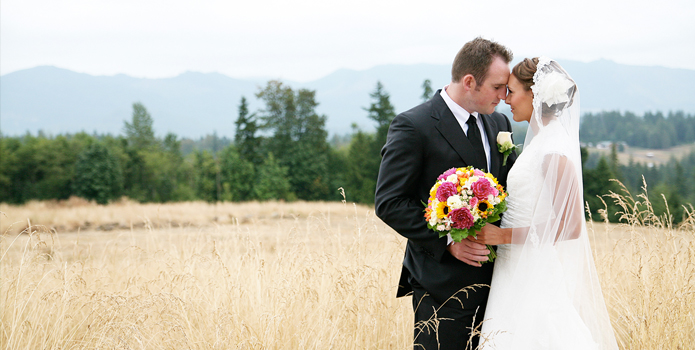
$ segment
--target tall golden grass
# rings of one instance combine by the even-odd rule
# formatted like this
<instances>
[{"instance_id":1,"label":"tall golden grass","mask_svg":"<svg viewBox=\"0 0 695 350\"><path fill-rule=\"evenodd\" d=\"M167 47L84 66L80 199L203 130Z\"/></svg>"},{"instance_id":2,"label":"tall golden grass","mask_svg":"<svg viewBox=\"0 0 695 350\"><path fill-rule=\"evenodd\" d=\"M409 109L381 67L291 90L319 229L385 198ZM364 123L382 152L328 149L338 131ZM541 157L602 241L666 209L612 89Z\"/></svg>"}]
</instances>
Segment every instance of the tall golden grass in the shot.
<instances>
[{"instance_id":1,"label":"tall golden grass","mask_svg":"<svg viewBox=\"0 0 695 350\"><path fill-rule=\"evenodd\" d=\"M655 215L652 205L648 198L646 182L641 193L635 198L623 187L623 193L611 193L606 197L623 208L619 213L622 225L605 225L603 230L592 229L594 237L603 236L610 239L594 245L597 267L613 326L621 349L695 349L695 214L692 207L686 208L686 217L682 224L675 226L669 213L659 216ZM604 210L601 217L607 221Z\"/></svg>"},{"instance_id":2,"label":"tall golden grass","mask_svg":"<svg viewBox=\"0 0 695 350\"><path fill-rule=\"evenodd\" d=\"M104 207L81 206L72 208L56 207L36 215L34 220L43 217L52 226L61 225L60 216L71 222L90 221L97 227L116 218L126 223L146 222L133 229L117 229L105 232L95 230L56 234L49 226L32 226L25 229L29 234L6 234L2 239L0 261L2 270L0 342L5 349L281 349L378 349L407 347L412 329L409 301L394 298L396 279L404 242L377 219L369 208L339 203L298 203L256 203L212 205L193 203L154 206L131 203ZM4 207L3 211L22 228L28 225L21 218L27 215L27 207ZM175 225L153 219L155 210L163 218L185 224ZM229 223L220 223L220 217L233 218ZM33 208L42 204L32 203L27 206Z\"/></svg>"},{"instance_id":3,"label":"tall golden grass","mask_svg":"<svg viewBox=\"0 0 695 350\"><path fill-rule=\"evenodd\" d=\"M0 227L3 233L0 243L0 345L6 349L412 349L413 320L410 298L394 298L405 240L378 220L370 207L341 203L276 202L232 204L187 203L152 205L123 201L105 207L74 199L67 202L36 202L21 206L0 205ZM673 227L667 219L654 216L645 197L614 196L625 204L624 224L595 223L589 225L599 273L614 328L622 349L690 349L695 342L695 220L687 220L683 226Z\"/></svg>"}]
</instances>

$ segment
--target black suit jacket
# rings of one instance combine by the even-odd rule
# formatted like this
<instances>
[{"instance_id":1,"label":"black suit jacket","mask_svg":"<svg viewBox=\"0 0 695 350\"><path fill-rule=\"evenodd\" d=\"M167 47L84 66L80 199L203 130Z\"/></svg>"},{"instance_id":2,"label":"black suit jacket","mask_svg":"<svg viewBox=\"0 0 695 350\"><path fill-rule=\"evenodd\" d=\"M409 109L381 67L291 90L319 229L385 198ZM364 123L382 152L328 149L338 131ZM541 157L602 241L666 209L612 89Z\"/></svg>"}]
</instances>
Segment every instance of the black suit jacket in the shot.
<instances>
[{"instance_id":1,"label":"black suit jacket","mask_svg":"<svg viewBox=\"0 0 695 350\"><path fill-rule=\"evenodd\" d=\"M405 296L412 290L409 281L411 277L441 303L463 288L473 284L490 284L493 264L488 262L481 267L470 266L453 257L446 249L447 237L439 238L437 233L427 228L424 216L424 209L429 197L429 191L441 173L453 167L464 167L475 162L475 157L485 157L476 154L458 122L441 96L439 89L432 99L395 117L390 126L386 143L381 152L382 156L376 190L375 210L378 217L400 234L408 239L397 296ZM505 116L496 112L490 115L483 115L483 122L490 147L490 171L505 188L507 175L516 158L516 153L509 156L506 166L502 167L502 155L498 152L496 141L498 131L511 131L511 124ZM458 295L466 308L478 306L487 299L489 288L479 288L476 292L466 295Z\"/></svg>"}]
</instances>

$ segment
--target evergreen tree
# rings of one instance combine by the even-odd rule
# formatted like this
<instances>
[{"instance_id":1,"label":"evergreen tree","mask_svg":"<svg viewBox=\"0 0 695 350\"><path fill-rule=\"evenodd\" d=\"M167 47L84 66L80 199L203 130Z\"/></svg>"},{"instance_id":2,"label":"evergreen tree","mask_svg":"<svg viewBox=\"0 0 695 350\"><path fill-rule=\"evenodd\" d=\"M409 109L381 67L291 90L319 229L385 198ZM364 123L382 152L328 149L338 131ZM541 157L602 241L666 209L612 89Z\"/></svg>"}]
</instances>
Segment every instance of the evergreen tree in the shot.
<instances>
[{"instance_id":1,"label":"evergreen tree","mask_svg":"<svg viewBox=\"0 0 695 350\"><path fill-rule=\"evenodd\" d=\"M374 153L374 135L357 130L353 135L348 152L346 174L346 182L344 186L345 194L347 200L359 203L374 203L375 190L380 157L378 153Z\"/></svg>"},{"instance_id":2,"label":"evergreen tree","mask_svg":"<svg viewBox=\"0 0 695 350\"><path fill-rule=\"evenodd\" d=\"M328 186L329 180L328 164L329 148L325 127L326 117L316 113L315 109L318 104L315 100L315 91L301 89L295 92L290 88L277 81L270 81L265 88L258 93L257 97L264 101L266 107L260 116L263 123L262 128L270 131L274 134L267 141L267 149L277 157L277 161L281 167L287 168L291 190L299 199L308 200L326 199L329 194Z\"/></svg>"},{"instance_id":3,"label":"evergreen tree","mask_svg":"<svg viewBox=\"0 0 695 350\"><path fill-rule=\"evenodd\" d=\"M373 203L381 156L381 150L386 142L389 126L395 115L394 108L390 102L390 96L384 89L381 83L377 82L376 88L370 95L372 101L369 108L364 108L368 113L368 117L376 122L376 132L372 135L366 134L359 130L353 125L354 130L348 153L346 171L346 184L345 189L346 195L349 199L359 203Z\"/></svg>"},{"instance_id":4,"label":"evergreen tree","mask_svg":"<svg viewBox=\"0 0 695 350\"><path fill-rule=\"evenodd\" d=\"M616 142L611 143L610 165L610 169L615 179L616 179L622 182L624 181L621 170L620 169L620 164L617 150L617 146Z\"/></svg>"},{"instance_id":5,"label":"evergreen tree","mask_svg":"<svg viewBox=\"0 0 695 350\"><path fill-rule=\"evenodd\" d=\"M12 182L14 173L16 173L15 169L18 165L18 161L16 158L16 151L20 146L19 141L15 138L8 138L4 137L0 133L0 202L16 202L14 199L15 194L13 190Z\"/></svg>"},{"instance_id":6,"label":"evergreen tree","mask_svg":"<svg viewBox=\"0 0 695 350\"><path fill-rule=\"evenodd\" d=\"M245 201L253 199L253 186L255 178L254 175L254 167L252 163L242 158L234 145L230 145L220 152L219 156L220 162L220 169L222 189L221 199L227 201Z\"/></svg>"},{"instance_id":7,"label":"evergreen tree","mask_svg":"<svg viewBox=\"0 0 695 350\"><path fill-rule=\"evenodd\" d=\"M433 90L431 86L431 82L429 79L425 79L422 86L423 90L423 93L421 97L422 98L422 102L426 102L433 97Z\"/></svg>"},{"instance_id":8,"label":"evergreen tree","mask_svg":"<svg viewBox=\"0 0 695 350\"><path fill-rule=\"evenodd\" d=\"M369 118L377 122L374 148L380 150L383 146L385 144L389 126L391 122L396 115L393 106L390 102L390 95L385 91L381 82L377 82L375 90L370 95L372 101L369 108L365 108L368 113Z\"/></svg>"},{"instance_id":9,"label":"evergreen tree","mask_svg":"<svg viewBox=\"0 0 695 350\"><path fill-rule=\"evenodd\" d=\"M258 170L257 179L253 187L254 197L262 201L274 199L292 200L296 199L291 190L290 182L288 180L288 169L279 164L272 153L269 153L264 162Z\"/></svg>"},{"instance_id":10,"label":"evergreen tree","mask_svg":"<svg viewBox=\"0 0 695 350\"><path fill-rule=\"evenodd\" d=\"M620 189L616 182L610 180L615 178L615 174L611 171L611 167L608 160L602 156L599 160L597 167L594 169L584 169L583 177L584 183L584 199L589 205L593 220L602 220L598 210L606 209L608 217L611 222L617 222L618 218L615 214L618 209L614 203L610 199L606 199L605 195L609 194L610 192L619 193ZM603 198L607 206L604 206L602 201L599 197Z\"/></svg>"},{"instance_id":11,"label":"evergreen tree","mask_svg":"<svg viewBox=\"0 0 695 350\"><path fill-rule=\"evenodd\" d=\"M345 188L347 180L347 172L349 160L348 155L348 147L331 147L329 151L328 162L328 168L330 171L330 175L328 179L328 186L329 192L325 199L329 200L342 200L344 199L338 188Z\"/></svg>"},{"instance_id":12,"label":"evergreen tree","mask_svg":"<svg viewBox=\"0 0 695 350\"><path fill-rule=\"evenodd\" d=\"M674 224L680 223L684 218L684 210L683 206L685 203L685 194L689 193L689 186L687 182L684 170L680 163L674 159L671 159L673 170L669 177L664 185L664 195L666 198L671 216Z\"/></svg>"},{"instance_id":13,"label":"evergreen tree","mask_svg":"<svg viewBox=\"0 0 695 350\"><path fill-rule=\"evenodd\" d=\"M126 120L124 128L124 132L130 146L136 149L145 149L153 146L156 142L153 127L153 120L152 118L146 109L141 103L133 103L133 109L132 120L129 124Z\"/></svg>"},{"instance_id":14,"label":"evergreen tree","mask_svg":"<svg viewBox=\"0 0 695 350\"><path fill-rule=\"evenodd\" d=\"M216 202L220 200L217 183L218 166L212 154L206 150L195 152L194 160L196 175L195 189L197 198L210 202Z\"/></svg>"},{"instance_id":15,"label":"evergreen tree","mask_svg":"<svg viewBox=\"0 0 695 350\"><path fill-rule=\"evenodd\" d=\"M125 136L122 140L120 148L124 156L124 164L123 171L125 176L124 185L124 191L127 196L133 199L144 202L164 202L184 198L189 198L190 189L180 188L176 185L180 182L182 165L183 161L179 142L176 135L170 133L166 136L164 141L155 137L153 126L153 119L141 103L133 103L132 122L125 122L124 129Z\"/></svg>"},{"instance_id":16,"label":"evergreen tree","mask_svg":"<svg viewBox=\"0 0 695 350\"><path fill-rule=\"evenodd\" d=\"M188 198L190 197L183 194L187 191L179 188L179 184L183 184L182 174L183 157L180 150L180 142L175 134L168 133L162 143L160 148L153 149L147 152L143 152L146 166L151 172L152 175L151 190L152 195L150 200L158 202L166 202Z\"/></svg>"},{"instance_id":17,"label":"evergreen tree","mask_svg":"<svg viewBox=\"0 0 695 350\"><path fill-rule=\"evenodd\" d=\"M260 156L261 138L257 136L258 126L256 121L255 114L249 115L248 106L246 98L242 96L239 108L238 117L235 123L235 135L234 142L237 148L239 154L242 159L257 166L261 164L262 160Z\"/></svg>"},{"instance_id":18,"label":"evergreen tree","mask_svg":"<svg viewBox=\"0 0 695 350\"><path fill-rule=\"evenodd\" d=\"M105 204L111 200L119 197L121 193L123 181L121 169L116 158L110 150L100 142L94 142L83 151L79 155L75 164L75 177L73 185L73 192L78 196L90 200L94 200L100 204Z\"/></svg>"},{"instance_id":19,"label":"evergreen tree","mask_svg":"<svg viewBox=\"0 0 695 350\"><path fill-rule=\"evenodd\" d=\"M90 143L95 140L92 136L82 133L72 136L60 136L51 139L41 133L36 137L28 133L13 140L4 139L3 143L3 153L8 152L7 156L3 155L3 168L0 172L5 179L9 180L9 185L1 191L3 199L13 203L23 203L28 200L35 199L67 199L72 193L72 183L74 175L74 167L78 154Z\"/></svg>"},{"instance_id":20,"label":"evergreen tree","mask_svg":"<svg viewBox=\"0 0 695 350\"><path fill-rule=\"evenodd\" d=\"M149 179L150 175L147 168L143 151L128 145L128 139L123 138L120 146L123 153L125 154L126 158L123 169L124 177L124 194L130 198L143 202L151 200L151 198L148 194Z\"/></svg>"},{"instance_id":21,"label":"evergreen tree","mask_svg":"<svg viewBox=\"0 0 695 350\"><path fill-rule=\"evenodd\" d=\"M36 176L31 186L34 191L32 198L37 199L67 199L72 193L71 185L75 172L74 167L78 154L90 143L94 141L94 137L82 133L70 138L61 135L51 139L44 136L37 137L33 152L33 158L36 163L34 170Z\"/></svg>"}]
</instances>

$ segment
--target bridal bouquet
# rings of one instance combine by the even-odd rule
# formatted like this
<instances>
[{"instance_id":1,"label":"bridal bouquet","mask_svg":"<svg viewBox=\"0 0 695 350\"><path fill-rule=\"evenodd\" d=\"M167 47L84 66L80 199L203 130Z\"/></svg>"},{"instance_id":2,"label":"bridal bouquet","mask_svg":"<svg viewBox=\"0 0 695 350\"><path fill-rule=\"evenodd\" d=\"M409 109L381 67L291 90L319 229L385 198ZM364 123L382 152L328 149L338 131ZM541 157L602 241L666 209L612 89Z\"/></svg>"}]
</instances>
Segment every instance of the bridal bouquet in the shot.
<instances>
[{"instance_id":1,"label":"bridal bouquet","mask_svg":"<svg viewBox=\"0 0 695 350\"><path fill-rule=\"evenodd\" d=\"M498 221L501 215L506 209L506 200L507 194L503 188L491 174L469 166L465 168L453 168L448 170L441 175L430 191L430 195L424 215L429 228L438 233L440 238L449 234L456 243L470 236L475 237L476 233L481 230L485 223ZM490 262L497 258L494 250L488 245Z\"/></svg>"}]
</instances>

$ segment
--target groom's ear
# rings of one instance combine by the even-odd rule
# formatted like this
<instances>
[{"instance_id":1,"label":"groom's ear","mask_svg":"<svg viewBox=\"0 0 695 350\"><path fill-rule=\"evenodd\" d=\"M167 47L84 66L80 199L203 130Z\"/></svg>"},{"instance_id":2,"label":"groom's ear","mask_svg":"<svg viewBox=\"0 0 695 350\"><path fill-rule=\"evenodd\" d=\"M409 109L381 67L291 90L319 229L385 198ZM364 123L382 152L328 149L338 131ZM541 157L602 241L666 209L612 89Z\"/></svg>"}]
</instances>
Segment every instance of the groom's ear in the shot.
<instances>
[{"instance_id":1,"label":"groom's ear","mask_svg":"<svg viewBox=\"0 0 695 350\"><path fill-rule=\"evenodd\" d=\"M461 78L461 82L464 87L468 91L472 90L476 88L476 83L475 79L472 74L468 74Z\"/></svg>"}]
</instances>

